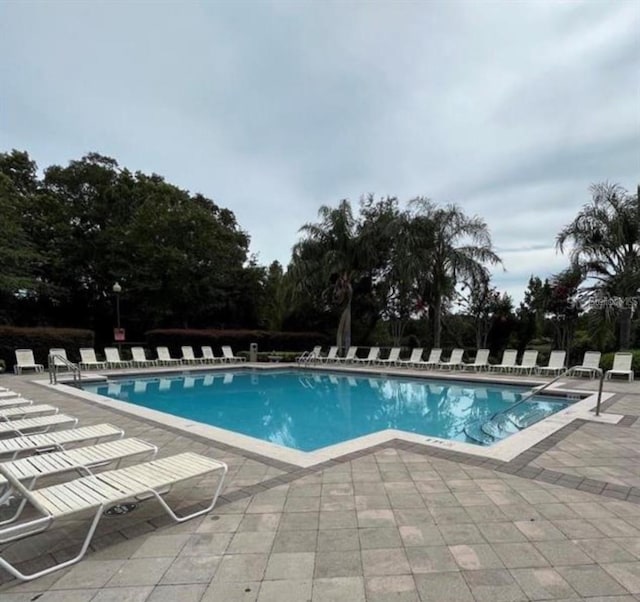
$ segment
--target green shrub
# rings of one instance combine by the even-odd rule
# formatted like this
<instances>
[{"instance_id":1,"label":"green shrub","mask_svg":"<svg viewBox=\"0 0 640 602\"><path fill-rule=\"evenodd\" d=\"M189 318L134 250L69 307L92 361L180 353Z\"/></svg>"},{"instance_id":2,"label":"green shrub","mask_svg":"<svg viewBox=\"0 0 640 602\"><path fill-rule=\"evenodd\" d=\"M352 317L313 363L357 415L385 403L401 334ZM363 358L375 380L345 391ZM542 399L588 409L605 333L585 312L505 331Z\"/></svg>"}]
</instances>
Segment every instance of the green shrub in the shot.
<instances>
[{"instance_id":1,"label":"green shrub","mask_svg":"<svg viewBox=\"0 0 640 602\"><path fill-rule=\"evenodd\" d=\"M615 353L613 352L603 354L600 363L600 367L606 371L611 369L613 365L613 361ZM640 348L635 350L630 350L633 355L632 368L636 376L640 376Z\"/></svg>"},{"instance_id":2,"label":"green shrub","mask_svg":"<svg viewBox=\"0 0 640 602\"><path fill-rule=\"evenodd\" d=\"M79 361L79 348L84 347L92 347L94 343L94 331L78 329L41 327L27 328L8 326L0 326L0 359L5 362L7 370L12 370L15 363L15 350L24 348L33 350L36 362L46 366L50 348L64 348L70 361Z\"/></svg>"},{"instance_id":3,"label":"green shrub","mask_svg":"<svg viewBox=\"0 0 640 602\"><path fill-rule=\"evenodd\" d=\"M167 346L175 357L181 357L180 347L184 345L192 345L198 356L200 346L205 345L212 346L215 355L221 355L220 347L224 345L231 346L235 354L239 355L244 351L248 351L250 343L257 343L259 352L283 351L300 352L311 349L317 345L329 346L334 343L333 339L325 334L313 332L274 332L258 330L170 329L158 329L149 331L145 334L147 346L153 349L158 346Z\"/></svg>"}]
</instances>

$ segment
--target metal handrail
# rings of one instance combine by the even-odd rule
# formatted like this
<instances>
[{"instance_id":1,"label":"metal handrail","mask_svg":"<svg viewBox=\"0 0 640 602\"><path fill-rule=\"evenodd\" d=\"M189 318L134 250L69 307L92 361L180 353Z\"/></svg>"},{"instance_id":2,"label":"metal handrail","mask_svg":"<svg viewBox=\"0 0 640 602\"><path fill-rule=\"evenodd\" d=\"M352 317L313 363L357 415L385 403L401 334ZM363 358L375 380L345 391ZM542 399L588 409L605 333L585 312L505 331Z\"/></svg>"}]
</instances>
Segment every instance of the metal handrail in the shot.
<instances>
[{"instance_id":1,"label":"metal handrail","mask_svg":"<svg viewBox=\"0 0 640 602\"><path fill-rule=\"evenodd\" d=\"M58 365L56 362L57 359L73 373L73 382L81 382L81 370L79 364L71 362L63 356L56 354L50 354L48 357L48 367L50 382L50 384L57 384L57 375Z\"/></svg>"},{"instance_id":2,"label":"metal handrail","mask_svg":"<svg viewBox=\"0 0 640 602\"><path fill-rule=\"evenodd\" d=\"M528 394L524 396L519 400L507 408L498 411L483 422L489 422L499 415L510 411L514 408L527 401L537 395L562 378L568 375L577 368L583 368L583 366L577 365L569 368L543 385L536 387ZM599 387L596 408L596 416L600 416L600 408L603 385L604 377L604 372L601 368L592 368L588 368L599 375Z\"/></svg>"}]
</instances>

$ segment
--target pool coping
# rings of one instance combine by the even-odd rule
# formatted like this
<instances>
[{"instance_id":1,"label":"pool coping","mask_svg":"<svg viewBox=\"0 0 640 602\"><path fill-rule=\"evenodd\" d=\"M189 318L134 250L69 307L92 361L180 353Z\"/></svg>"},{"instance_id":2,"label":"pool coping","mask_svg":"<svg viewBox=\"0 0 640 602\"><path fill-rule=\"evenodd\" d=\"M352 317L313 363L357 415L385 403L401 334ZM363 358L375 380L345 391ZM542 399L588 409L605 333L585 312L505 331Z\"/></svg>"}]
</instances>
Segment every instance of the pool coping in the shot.
<instances>
[{"instance_id":1,"label":"pool coping","mask_svg":"<svg viewBox=\"0 0 640 602\"><path fill-rule=\"evenodd\" d=\"M576 420L614 424L625 420L625 416L614 414L593 415L598 394L563 387L561 381L546 392L559 395L578 395L583 398L543 420L488 447L411 433L393 429L388 429L308 452L299 451L238 433L123 401L88 392L60 381L56 386L44 381L33 381L39 384L128 415L170 428L178 432L261 459L270 459L271 463L282 467L309 468L395 441L413 445L425 446L481 459L510 462ZM475 373L471 375L427 371L417 372L388 368L381 370L376 366L330 366L303 366L310 371L340 372L380 377L388 376L432 380L447 380L519 386L538 386L541 380L518 382L496 378L495 373L488 377ZM232 370L278 371L292 369L301 369L301 365L288 363L269 364L211 365L201 367L185 366L151 370L132 369L92 375L82 381L89 382L143 376L152 377ZM603 406L609 407L617 394L603 392Z\"/></svg>"}]
</instances>

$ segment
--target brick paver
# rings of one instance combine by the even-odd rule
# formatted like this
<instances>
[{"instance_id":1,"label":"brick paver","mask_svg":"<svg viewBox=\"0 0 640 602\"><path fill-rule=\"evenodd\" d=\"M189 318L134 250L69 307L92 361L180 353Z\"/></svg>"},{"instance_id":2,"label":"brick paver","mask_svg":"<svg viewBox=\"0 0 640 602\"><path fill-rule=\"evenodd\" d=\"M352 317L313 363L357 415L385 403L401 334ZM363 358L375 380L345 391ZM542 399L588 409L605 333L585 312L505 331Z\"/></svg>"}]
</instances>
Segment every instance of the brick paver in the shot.
<instances>
[{"instance_id":1,"label":"brick paver","mask_svg":"<svg viewBox=\"0 0 640 602\"><path fill-rule=\"evenodd\" d=\"M640 596L640 508L630 487L637 487L640 461L640 430L636 423L626 427L590 423L568 433L541 454L532 454L531 466L580 478L551 482L511 474L508 466L487 467L428 453L403 443L379 447L346 461L317 470L301 471L295 479L279 483L276 477L297 473L295 467L275 463L184 435L41 388L25 378L0 381L81 418L82 424L110 421L121 426L130 434L160 444L163 456L187 449L222 459L231 466L225 496L209 516L176 526L163 519L150 501L127 516L103 520L91 552L80 564L27 584L6 583L0 592L2 602L30 601L46 591L41 600L156 602L170 600L202 602L265 601L425 601L573 600L588 599L635 600ZM3 549L8 558L44 562L47 553L63 558L87 525L65 524L59 531L34 537ZM211 482L173 492L171 500L180 507L204 501ZM575 488L586 479L625 486L628 502L606 494L604 486L596 493ZM606 410L629 413L640 406L640 395L627 392ZM250 495L246 489L266 482Z\"/></svg>"}]
</instances>

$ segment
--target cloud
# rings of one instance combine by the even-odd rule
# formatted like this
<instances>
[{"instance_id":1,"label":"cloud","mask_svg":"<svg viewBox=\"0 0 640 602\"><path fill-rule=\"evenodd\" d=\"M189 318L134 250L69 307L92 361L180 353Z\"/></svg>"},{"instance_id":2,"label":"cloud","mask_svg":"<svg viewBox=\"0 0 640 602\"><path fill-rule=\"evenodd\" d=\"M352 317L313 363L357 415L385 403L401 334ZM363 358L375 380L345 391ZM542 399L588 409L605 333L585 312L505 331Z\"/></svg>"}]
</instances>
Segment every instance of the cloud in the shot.
<instances>
[{"instance_id":1,"label":"cloud","mask_svg":"<svg viewBox=\"0 0 640 602\"><path fill-rule=\"evenodd\" d=\"M555 235L588 199L588 184L607 178L634 189L640 169L640 115L637 109L640 60L640 9L637 3L550 2L476 3L462 1L419 3L277 2L199 3L8 3L0 4L0 151L14 147L28 150L41 165L66 162L92 150L113 156L129 168L159 173L184 188L202 193L234 211L262 262L287 261L301 224L315 219L318 206L370 192L407 199L423 194L438 202L457 202L468 212L485 217L509 272L496 274L496 282L519 296L531 272L544 276L565 261L554 250Z\"/></svg>"}]
</instances>

